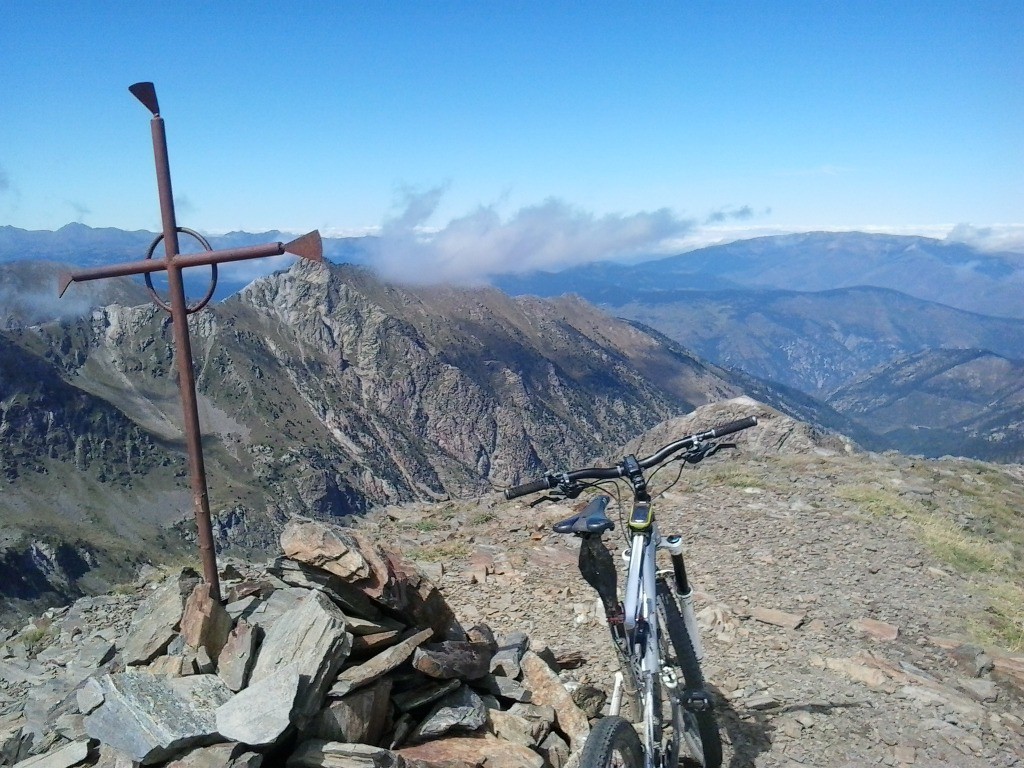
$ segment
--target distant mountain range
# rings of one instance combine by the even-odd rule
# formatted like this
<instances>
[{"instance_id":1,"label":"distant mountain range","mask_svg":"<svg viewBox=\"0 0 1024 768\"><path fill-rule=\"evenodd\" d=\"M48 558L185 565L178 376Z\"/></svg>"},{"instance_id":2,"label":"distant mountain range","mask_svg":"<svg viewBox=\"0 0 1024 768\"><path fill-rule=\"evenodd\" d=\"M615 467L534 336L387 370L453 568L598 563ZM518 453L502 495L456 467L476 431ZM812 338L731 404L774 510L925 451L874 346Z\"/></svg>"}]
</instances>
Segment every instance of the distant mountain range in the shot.
<instances>
[{"instance_id":1,"label":"distant mountain range","mask_svg":"<svg viewBox=\"0 0 1024 768\"><path fill-rule=\"evenodd\" d=\"M812 233L747 240L635 265L598 264L552 273L500 278L498 285L511 293L551 296L567 293L578 295L617 315L654 327L708 361L794 388L828 404L877 436L867 444L934 456L948 453L1015 462L1024 461L1024 414L1018 397L1020 364L1024 359L1024 256L1012 253L985 254L965 245L921 238L855 233ZM879 399L891 398L887 411L879 411Z\"/></svg>"},{"instance_id":2,"label":"distant mountain range","mask_svg":"<svg viewBox=\"0 0 1024 768\"><path fill-rule=\"evenodd\" d=\"M951 350L994 355L1011 363L991 375L1012 377L1015 361L1024 360L1024 257L1011 253L983 253L968 246L923 238L853 233L812 233L741 241L635 265L595 264L554 273L502 277L495 282L507 293L548 296L572 293L636 324L645 334L656 330L699 358L727 369L748 388L787 392L791 409L803 398L802 419L826 418L835 427L838 417L831 405L850 418L841 428L867 446L938 455L949 451L1013 462L1023 458L1011 397L1008 411L987 396L992 391L1012 391L1012 379L999 384L967 375L954 379L960 394L948 390L946 396L971 412L951 423L946 413L927 408L895 409L896 422L873 420L873 379L883 391L891 383L893 367L920 365L919 357ZM75 284L60 302L43 301L45 290L31 285L47 278L45 268L25 266L25 262L2 263L19 255L57 257L82 266L141 258L155 234L69 225L56 232L32 232L0 226L0 299L5 286L14 287L0 309L6 327L75 315L68 305L100 307L112 301L129 305L149 298L128 280L99 293L102 283ZM374 247L362 238L327 239L324 248L330 260L363 261ZM216 249L292 238L291 234L268 232L255 234L234 233L210 240ZM252 277L252 272L222 270L220 295L237 290ZM198 274L192 296L205 289L206 274Z\"/></svg>"},{"instance_id":3,"label":"distant mountain range","mask_svg":"<svg viewBox=\"0 0 1024 768\"><path fill-rule=\"evenodd\" d=\"M582 266L558 272L500 278L496 284L510 293L546 296L576 293L600 304L616 306L638 291L770 289L810 292L865 286L893 289L917 298L980 314L1024 319L1024 254L983 252L965 244L918 237L858 233L817 232L748 239L629 266L606 263Z\"/></svg>"},{"instance_id":4,"label":"distant mountain range","mask_svg":"<svg viewBox=\"0 0 1024 768\"><path fill-rule=\"evenodd\" d=\"M616 315L641 322L656 328L705 359L787 385L820 398L890 361L926 350L947 348L960 349L985 349L1009 358L1024 359L1024 320L990 317L918 299L893 290L868 287L858 287L816 292L769 290L637 290L600 303L605 293L595 291L586 297Z\"/></svg>"}]
</instances>

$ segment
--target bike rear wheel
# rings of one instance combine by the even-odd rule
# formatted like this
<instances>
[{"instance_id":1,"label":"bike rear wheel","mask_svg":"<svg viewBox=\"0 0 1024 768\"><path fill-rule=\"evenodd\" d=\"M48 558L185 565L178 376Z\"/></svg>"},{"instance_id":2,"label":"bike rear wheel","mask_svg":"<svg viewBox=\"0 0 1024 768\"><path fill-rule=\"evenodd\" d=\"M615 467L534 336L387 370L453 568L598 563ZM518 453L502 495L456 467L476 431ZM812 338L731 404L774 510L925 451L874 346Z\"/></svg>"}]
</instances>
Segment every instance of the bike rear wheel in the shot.
<instances>
[{"instance_id":1,"label":"bike rear wheel","mask_svg":"<svg viewBox=\"0 0 1024 768\"><path fill-rule=\"evenodd\" d=\"M592 730L585 743L580 756L580 768L644 768L643 750L640 740L631 723L619 716L607 716L599 720Z\"/></svg>"},{"instance_id":2,"label":"bike rear wheel","mask_svg":"<svg viewBox=\"0 0 1024 768\"><path fill-rule=\"evenodd\" d=\"M681 697L682 733L672 735L689 752L691 760L703 768L720 768L722 761L722 747L718 725L706 691L703 675L677 601L673 592L664 580L659 578L656 587L656 595L663 626L674 650L675 664L681 672L684 684L683 689L674 691L673 695ZM699 710L685 704L695 698L708 701L708 708Z\"/></svg>"}]
</instances>

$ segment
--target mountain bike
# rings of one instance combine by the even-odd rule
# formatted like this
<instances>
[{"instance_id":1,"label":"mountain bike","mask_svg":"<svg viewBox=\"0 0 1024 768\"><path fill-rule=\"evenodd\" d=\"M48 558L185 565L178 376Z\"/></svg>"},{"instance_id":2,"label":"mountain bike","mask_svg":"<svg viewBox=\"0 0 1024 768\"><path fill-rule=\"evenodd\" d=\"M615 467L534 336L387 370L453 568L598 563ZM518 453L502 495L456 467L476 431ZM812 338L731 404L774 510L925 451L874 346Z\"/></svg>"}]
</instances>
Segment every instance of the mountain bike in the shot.
<instances>
[{"instance_id":1,"label":"mountain bike","mask_svg":"<svg viewBox=\"0 0 1024 768\"><path fill-rule=\"evenodd\" d=\"M632 493L631 509L625 524L628 547L623 554L625 569L623 602L617 598L619 579L612 555L601 536L616 527L605 511L612 497L604 494L594 497L581 512L552 526L555 532L578 535L582 540L579 557L580 574L599 594L622 670L616 675L608 713L596 723L585 743L580 757L580 768L677 768L685 744L687 759L704 768L718 768L722 761L722 747L712 699L706 688L700 665L703 650L694 613L692 588L686 574L682 538L678 535L660 535L648 486L655 473L672 462L680 462L680 472L669 487L678 482L684 465L698 463L723 448L735 446L716 439L757 425L757 417L748 417L676 440L641 460L630 454L613 467L593 467L552 474L505 490L506 499L555 490L537 501L576 498L585 490L602 486L626 481ZM672 568L664 571L656 569L657 550L668 551ZM666 702L671 716L664 718ZM644 471L656 467L648 477Z\"/></svg>"}]
</instances>

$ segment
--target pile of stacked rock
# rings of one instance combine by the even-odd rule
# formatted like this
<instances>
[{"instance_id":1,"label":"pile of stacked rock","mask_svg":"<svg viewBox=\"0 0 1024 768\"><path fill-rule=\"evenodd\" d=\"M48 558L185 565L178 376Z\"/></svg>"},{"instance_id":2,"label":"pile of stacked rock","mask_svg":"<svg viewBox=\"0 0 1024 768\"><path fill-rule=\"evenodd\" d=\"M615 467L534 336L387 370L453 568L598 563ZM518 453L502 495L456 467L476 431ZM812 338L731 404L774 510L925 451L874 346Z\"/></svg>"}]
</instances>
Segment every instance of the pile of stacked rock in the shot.
<instances>
[{"instance_id":1,"label":"pile of stacked rock","mask_svg":"<svg viewBox=\"0 0 1024 768\"><path fill-rule=\"evenodd\" d=\"M558 678L556 661L546 649L530 650L529 638L520 632L498 640L485 624L464 629L434 584L411 563L354 530L298 518L290 522L280 537L284 554L262 569L240 563L223 571L224 603L211 599L208 586L187 568L153 585L133 615L126 635L109 638L95 633L79 648L57 648L48 655L58 673L31 682L22 713L0 727L0 764L36 768L153 765L199 768L270 766L325 766L397 768L412 766L512 768L561 768L589 734L588 717ZM59 637L81 639L83 635L64 632ZM86 653L92 664L79 663Z\"/></svg>"}]
</instances>

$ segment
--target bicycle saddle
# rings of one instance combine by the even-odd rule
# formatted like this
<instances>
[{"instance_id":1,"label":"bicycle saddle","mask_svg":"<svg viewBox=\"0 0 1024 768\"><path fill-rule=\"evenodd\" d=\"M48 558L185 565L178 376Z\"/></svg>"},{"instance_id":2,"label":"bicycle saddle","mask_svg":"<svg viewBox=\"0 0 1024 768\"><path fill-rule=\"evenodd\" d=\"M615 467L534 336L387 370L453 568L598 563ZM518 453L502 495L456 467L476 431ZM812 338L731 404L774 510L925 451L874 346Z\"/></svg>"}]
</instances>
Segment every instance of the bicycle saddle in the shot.
<instances>
[{"instance_id":1,"label":"bicycle saddle","mask_svg":"<svg viewBox=\"0 0 1024 768\"><path fill-rule=\"evenodd\" d=\"M570 518L558 522L553 525L553 530L558 533L593 534L600 534L608 530L614 529L614 522L607 517L605 510L610 500L609 496L602 495L592 499L582 511Z\"/></svg>"}]
</instances>

